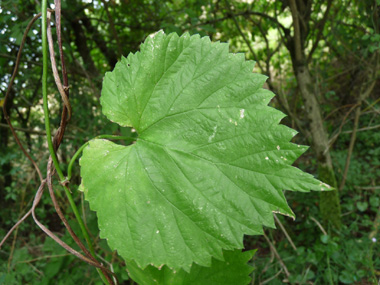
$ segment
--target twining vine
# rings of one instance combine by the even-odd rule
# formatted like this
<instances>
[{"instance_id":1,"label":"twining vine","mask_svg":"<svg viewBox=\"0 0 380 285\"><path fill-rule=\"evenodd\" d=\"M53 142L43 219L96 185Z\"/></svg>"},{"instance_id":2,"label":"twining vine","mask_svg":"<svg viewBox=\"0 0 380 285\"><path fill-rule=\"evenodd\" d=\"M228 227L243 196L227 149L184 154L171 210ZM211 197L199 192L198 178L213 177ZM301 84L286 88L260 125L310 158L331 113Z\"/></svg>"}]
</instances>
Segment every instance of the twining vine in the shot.
<instances>
[{"instance_id":1,"label":"twining vine","mask_svg":"<svg viewBox=\"0 0 380 285\"><path fill-rule=\"evenodd\" d=\"M15 139L18 145L24 154L33 165L38 174L40 181L40 185L36 193L31 209L12 227L1 241L0 246L1 247L17 227L27 218L31 215L38 226L50 237L69 252L96 268L101 278L105 284L115 284L117 281L115 274L105 267L96 259L96 255L91 240L71 194L68 184L71 177L71 170L75 160L79 155L79 151L75 154L69 165L67 178L65 177L60 167L56 153L63 139L67 123L70 119L72 114L71 107L69 100L69 85L62 47L61 26L61 0L55 0L55 10L47 9L47 0L43 0L41 4L41 12L34 16L27 26L22 39L17 56L13 73L8 86L4 100L3 109L4 116ZM42 15L42 41L43 63L42 88L45 125L45 129L50 156L47 165L47 175L44 179L42 173L37 164L22 144L13 126L9 115L7 111L7 100L14 81L17 75L23 49L28 33L34 24ZM84 253L84 255L69 246L59 238L38 220L35 210L39 203L43 194L46 184L55 209L55 210L71 236ZM48 107L47 90L48 62L48 52L50 52L50 58L52 66L53 74L57 87L62 99L64 106L62 111L60 125L52 141ZM52 183L53 172L57 172L65 193L88 246L89 251L84 245L72 229L59 206L55 196ZM52 12L55 16L56 31L60 57L63 82L62 85L56 65L50 21ZM127 139L114 136L105 136L105 138L112 139ZM84 149L85 144L80 150Z\"/></svg>"}]
</instances>

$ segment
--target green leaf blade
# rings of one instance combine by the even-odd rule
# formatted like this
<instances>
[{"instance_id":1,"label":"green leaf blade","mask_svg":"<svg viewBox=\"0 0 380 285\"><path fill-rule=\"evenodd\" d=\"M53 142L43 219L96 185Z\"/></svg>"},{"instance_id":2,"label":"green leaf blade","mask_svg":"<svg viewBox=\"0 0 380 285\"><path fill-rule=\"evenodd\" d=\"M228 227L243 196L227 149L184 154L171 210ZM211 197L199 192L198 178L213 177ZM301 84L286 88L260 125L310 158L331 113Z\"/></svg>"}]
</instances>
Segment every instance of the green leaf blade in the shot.
<instances>
[{"instance_id":1,"label":"green leaf blade","mask_svg":"<svg viewBox=\"0 0 380 285\"><path fill-rule=\"evenodd\" d=\"M246 263L253 258L254 251L248 251L242 252L238 250L234 251L223 251L223 261L213 259L211 267L204 267L197 265L193 265L189 273L183 270L175 271L166 266L156 268L152 266L142 269L136 265L134 261L127 262L127 269L130 275L137 283L142 285L155 284L167 285L172 284L184 285L197 284L248 284L251 280L249 274L253 271L253 267Z\"/></svg>"},{"instance_id":2,"label":"green leaf blade","mask_svg":"<svg viewBox=\"0 0 380 285\"><path fill-rule=\"evenodd\" d=\"M297 132L279 124L284 114L266 105L274 94L261 88L265 80L264 76L252 73L253 63L245 61L243 55L228 54L228 44L211 43L209 39L186 35L180 36L159 32L153 38L149 37L141 47L141 51L122 59L111 73L107 73L104 81L101 100L104 114L111 120L120 124L134 127L139 135L135 144L126 147L102 140L93 140L84 152L81 161L82 183L91 208L97 212L102 237L106 237L111 248L116 249L125 260L134 260L141 267L151 264L157 267L165 264L172 268L189 271L193 262L205 266L210 266L212 257L221 259L223 249L230 250L243 248L243 234L261 234L263 226L274 227L273 212L294 216L285 199L283 190L305 191L327 189L322 183L291 165L307 148L288 142Z\"/></svg>"}]
</instances>

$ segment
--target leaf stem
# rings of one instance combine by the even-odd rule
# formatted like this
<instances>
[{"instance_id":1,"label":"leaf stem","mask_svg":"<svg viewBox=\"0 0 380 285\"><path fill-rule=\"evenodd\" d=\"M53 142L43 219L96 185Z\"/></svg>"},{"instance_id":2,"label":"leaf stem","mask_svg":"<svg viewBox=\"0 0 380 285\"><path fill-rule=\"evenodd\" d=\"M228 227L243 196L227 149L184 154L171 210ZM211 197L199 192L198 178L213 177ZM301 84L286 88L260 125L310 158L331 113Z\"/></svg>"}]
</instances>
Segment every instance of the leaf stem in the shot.
<instances>
[{"instance_id":1,"label":"leaf stem","mask_svg":"<svg viewBox=\"0 0 380 285\"><path fill-rule=\"evenodd\" d=\"M75 162L79 156L86 146L88 146L89 142L84 143L77 151L72 158L69 163L68 168L67 176L64 181L61 181L61 183L63 183L70 180L72 176L72 168ZM133 141L137 139L135 138L126 136L122 136L104 135L100 135L94 138L95 139L101 139L120 140L124 140Z\"/></svg>"}]
</instances>

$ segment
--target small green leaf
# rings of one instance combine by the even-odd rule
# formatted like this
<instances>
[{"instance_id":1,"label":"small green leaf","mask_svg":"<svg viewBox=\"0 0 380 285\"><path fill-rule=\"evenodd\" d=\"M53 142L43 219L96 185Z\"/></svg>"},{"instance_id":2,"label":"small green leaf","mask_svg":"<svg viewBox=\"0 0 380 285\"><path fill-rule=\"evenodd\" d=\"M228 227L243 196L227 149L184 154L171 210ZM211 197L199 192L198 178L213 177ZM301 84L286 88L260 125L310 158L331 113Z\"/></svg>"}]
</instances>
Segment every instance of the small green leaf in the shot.
<instances>
[{"instance_id":1,"label":"small green leaf","mask_svg":"<svg viewBox=\"0 0 380 285\"><path fill-rule=\"evenodd\" d=\"M322 242L322 243L327 244L330 238L329 239L329 235L322 235L320 238Z\"/></svg>"},{"instance_id":2,"label":"small green leaf","mask_svg":"<svg viewBox=\"0 0 380 285\"><path fill-rule=\"evenodd\" d=\"M133 261L127 263L127 269L132 279L139 284L152 284L169 285L173 284L180 285L203 284L207 285L214 284L249 284L251 280L249 276L254 268L246 263L252 258L254 251L241 252L239 249L235 251L224 251L223 254L224 261L217 260L213 259L211 267L204 267L194 264L191 268L190 272L188 273L181 269L178 271L174 271L166 266L159 268L149 266L143 270Z\"/></svg>"},{"instance_id":3,"label":"small green leaf","mask_svg":"<svg viewBox=\"0 0 380 285\"><path fill-rule=\"evenodd\" d=\"M166 35L161 31L141 44L141 51L122 59L112 72L107 73L104 79L101 100L104 114L112 121L122 126L132 127L139 133L135 143L127 147L104 140L93 140L84 151L81 161L82 186L91 209L97 212L101 237L126 260L134 260L141 267L151 264L159 268L163 263L176 270L182 268L189 272L192 262L205 266L211 266L211 257L222 259L222 250L243 249L243 236L262 234L262 226L274 227L273 212L295 217L284 198L283 190L287 189L296 191L329 190L330 187L291 165L307 148L288 142L297 132L278 123L285 116L280 112L267 106L273 95L270 91L262 89L266 77L252 72L254 63L245 59L243 54L232 54L228 52L228 43L211 43L209 37Z\"/></svg>"},{"instance_id":4,"label":"small green leaf","mask_svg":"<svg viewBox=\"0 0 380 285\"><path fill-rule=\"evenodd\" d=\"M368 203L366 202L357 202L357 206L358 210L362 212L366 211L368 207Z\"/></svg>"}]
</instances>

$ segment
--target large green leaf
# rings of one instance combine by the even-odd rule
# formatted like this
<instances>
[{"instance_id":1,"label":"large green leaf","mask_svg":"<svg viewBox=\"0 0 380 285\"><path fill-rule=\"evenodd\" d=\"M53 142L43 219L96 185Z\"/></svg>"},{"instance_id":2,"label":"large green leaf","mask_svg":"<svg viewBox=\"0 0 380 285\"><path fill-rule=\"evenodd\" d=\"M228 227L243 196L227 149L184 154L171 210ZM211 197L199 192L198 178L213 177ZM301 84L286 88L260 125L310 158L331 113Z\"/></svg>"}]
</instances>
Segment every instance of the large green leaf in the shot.
<instances>
[{"instance_id":1,"label":"large green leaf","mask_svg":"<svg viewBox=\"0 0 380 285\"><path fill-rule=\"evenodd\" d=\"M265 80L264 76L252 73L254 62L244 60L244 54L232 54L228 52L228 43L211 43L208 37L167 35L159 31L154 37L149 37L141 47L141 51L122 59L111 73L107 73L104 80L101 101L103 112L109 119L123 126L133 126L139 135L134 145L125 146L104 140L93 140L84 151L81 161L82 184L91 209L97 212L101 235L125 260L134 260L141 267L151 264L157 267L165 264L174 269L182 268L188 271L193 262L210 267L212 256L222 260L222 249L230 250L243 247L243 234L253 235L262 233L262 226L274 227L273 212L294 216L283 195L283 189L303 191L328 189L325 185L291 165L307 148L289 142L296 132L278 123L285 115L267 105L274 94L261 88Z\"/></svg>"},{"instance_id":2,"label":"large green leaf","mask_svg":"<svg viewBox=\"0 0 380 285\"><path fill-rule=\"evenodd\" d=\"M205 267L194 264L189 273L185 272L184 270L174 271L166 266L159 268L148 266L143 270L134 262L127 262L127 268L131 278L139 284L144 285L156 284L165 285L190 285L194 284L201 285L225 285L236 284L241 285L250 283L251 279L249 275L253 270L254 268L246 263L252 258L254 251L249 251L241 252L239 249L234 251L224 251L224 261L221 261L213 259L211 267Z\"/></svg>"}]
</instances>

